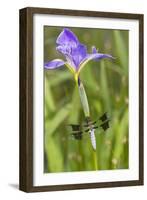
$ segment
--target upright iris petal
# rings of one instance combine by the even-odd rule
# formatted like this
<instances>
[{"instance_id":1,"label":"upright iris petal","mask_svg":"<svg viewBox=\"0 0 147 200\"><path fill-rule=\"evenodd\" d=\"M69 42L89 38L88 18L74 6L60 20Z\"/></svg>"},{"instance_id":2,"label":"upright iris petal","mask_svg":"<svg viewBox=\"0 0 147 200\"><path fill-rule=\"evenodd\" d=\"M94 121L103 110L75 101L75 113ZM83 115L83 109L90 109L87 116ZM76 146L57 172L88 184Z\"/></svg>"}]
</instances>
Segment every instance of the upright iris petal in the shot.
<instances>
[{"instance_id":1,"label":"upright iris petal","mask_svg":"<svg viewBox=\"0 0 147 200\"><path fill-rule=\"evenodd\" d=\"M106 58L111 59L113 58L111 55L99 53L95 47L92 47L92 52L91 54L87 53L87 49L85 45L79 42L79 41L76 35L70 30L66 28L64 28L62 32L59 35L56 41L57 46L56 49L59 52L65 57L65 61L64 61L60 59L56 59L52 61L45 63L45 65L44 65L46 69L53 69L58 68L64 65L65 64L70 70L74 75L76 80L78 80L78 78L79 74L82 68L91 60L99 61L101 59Z\"/></svg>"},{"instance_id":2,"label":"upright iris petal","mask_svg":"<svg viewBox=\"0 0 147 200\"><path fill-rule=\"evenodd\" d=\"M85 58L87 55L87 49L85 45L81 44L80 44L77 46L78 47L73 49L71 55L72 53L72 58L74 63L76 67L77 72L78 71L80 64Z\"/></svg>"},{"instance_id":3,"label":"upright iris petal","mask_svg":"<svg viewBox=\"0 0 147 200\"><path fill-rule=\"evenodd\" d=\"M70 43L70 47L76 47L79 43L78 39L75 34L71 31L68 29L67 28L63 29L63 30L58 37L56 41L57 45L61 45L62 46L67 45L67 47Z\"/></svg>"},{"instance_id":4,"label":"upright iris petal","mask_svg":"<svg viewBox=\"0 0 147 200\"><path fill-rule=\"evenodd\" d=\"M98 53L98 51L95 46L92 46L92 52L93 54Z\"/></svg>"},{"instance_id":5,"label":"upright iris petal","mask_svg":"<svg viewBox=\"0 0 147 200\"><path fill-rule=\"evenodd\" d=\"M73 51L77 49L80 43L79 43L78 39L74 33L69 30L70 29L65 28L60 34L57 39L56 42L56 43L58 46L56 47L57 51L58 51L64 55L69 65L73 67L74 69L75 71L77 67L76 66L76 60L74 60L73 55Z\"/></svg>"}]
</instances>

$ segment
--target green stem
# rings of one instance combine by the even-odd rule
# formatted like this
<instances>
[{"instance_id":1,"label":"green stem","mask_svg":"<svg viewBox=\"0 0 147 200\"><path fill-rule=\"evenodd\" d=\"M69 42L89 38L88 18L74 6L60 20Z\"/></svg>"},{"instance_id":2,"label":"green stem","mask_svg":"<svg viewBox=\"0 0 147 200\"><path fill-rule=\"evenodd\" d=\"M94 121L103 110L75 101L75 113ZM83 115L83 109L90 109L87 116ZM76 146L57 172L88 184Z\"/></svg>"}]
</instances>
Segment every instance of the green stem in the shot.
<instances>
[{"instance_id":1,"label":"green stem","mask_svg":"<svg viewBox=\"0 0 147 200\"><path fill-rule=\"evenodd\" d=\"M87 97L84 87L80 79L78 77L78 81L77 85L79 90L79 94L80 98L84 113L85 117L90 117L90 111ZM95 170L98 170L98 166L97 155L95 149L93 149L93 156L94 166Z\"/></svg>"},{"instance_id":2,"label":"green stem","mask_svg":"<svg viewBox=\"0 0 147 200\"><path fill-rule=\"evenodd\" d=\"M95 170L98 170L98 163L96 151L93 150L93 154L94 166Z\"/></svg>"}]
</instances>

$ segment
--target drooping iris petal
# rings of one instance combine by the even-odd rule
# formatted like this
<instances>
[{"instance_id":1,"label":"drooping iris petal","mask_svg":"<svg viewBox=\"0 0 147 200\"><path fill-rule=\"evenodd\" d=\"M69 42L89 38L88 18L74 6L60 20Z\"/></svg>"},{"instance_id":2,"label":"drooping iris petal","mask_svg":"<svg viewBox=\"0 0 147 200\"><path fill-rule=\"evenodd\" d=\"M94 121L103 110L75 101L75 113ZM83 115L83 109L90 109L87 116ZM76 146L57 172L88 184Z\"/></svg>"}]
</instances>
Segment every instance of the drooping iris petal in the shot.
<instances>
[{"instance_id":1,"label":"drooping iris petal","mask_svg":"<svg viewBox=\"0 0 147 200\"><path fill-rule=\"evenodd\" d=\"M76 69L77 71L79 67L81 62L86 58L87 54L87 49L85 45L81 44L80 43L77 47L77 48L72 49L72 53L71 53L73 61L76 67Z\"/></svg>"},{"instance_id":2,"label":"drooping iris petal","mask_svg":"<svg viewBox=\"0 0 147 200\"><path fill-rule=\"evenodd\" d=\"M78 39L75 34L71 31L69 29L65 28L60 34L57 39L56 41L57 45L65 46L64 45L66 46L75 47L79 44L79 43Z\"/></svg>"},{"instance_id":3,"label":"drooping iris petal","mask_svg":"<svg viewBox=\"0 0 147 200\"><path fill-rule=\"evenodd\" d=\"M63 60L59 59L55 59L49 62L46 62L44 65L45 68L48 69L55 69L60 67L64 65L65 63Z\"/></svg>"},{"instance_id":4,"label":"drooping iris petal","mask_svg":"<svg viewBox=\"0 0 147 200\"><path fill-rule=\"evenodd\" d=\"M108 54L96 53L94 54L89 54L86 59L88 59L88 61L91 60L95 60L100 61L98 60L106 58L113 59L113 57L112 56Z\"/></svg>"},{"instance_id":5,"label":"drooping iris petal","mask_svg":"<svg viewBox=\"0 0 147 200\"><path fill-rule=\"evenodd\" d=\"M81 70L90 60L94 60L98 61L105 58L113 59L113 57L111 55L107 54L97 53L93 53L95 54L87 54L87 55L84 60L80 63L80 66L78 72L79 74Z\"/></svg>"}]
</instances>

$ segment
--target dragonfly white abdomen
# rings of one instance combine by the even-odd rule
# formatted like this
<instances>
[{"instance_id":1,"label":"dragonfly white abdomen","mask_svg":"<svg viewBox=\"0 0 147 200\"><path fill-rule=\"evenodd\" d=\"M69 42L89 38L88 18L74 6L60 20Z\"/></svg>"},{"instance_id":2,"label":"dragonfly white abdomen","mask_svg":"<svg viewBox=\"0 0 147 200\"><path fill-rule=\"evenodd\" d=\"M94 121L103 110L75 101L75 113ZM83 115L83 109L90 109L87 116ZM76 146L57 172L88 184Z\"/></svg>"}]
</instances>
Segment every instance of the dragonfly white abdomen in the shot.
<instances>
[{"instance_id":1,"label":"dragonfly white abdomen","mask_svg":"<svg viewBox=\"0 0 147 200\"><path fill-rule=\"evenodd\" d=\"M95 151L96 151L96 140L95 136L94 129L91 129L89 132L92 146Z\"/></svg>"}]
</instances>

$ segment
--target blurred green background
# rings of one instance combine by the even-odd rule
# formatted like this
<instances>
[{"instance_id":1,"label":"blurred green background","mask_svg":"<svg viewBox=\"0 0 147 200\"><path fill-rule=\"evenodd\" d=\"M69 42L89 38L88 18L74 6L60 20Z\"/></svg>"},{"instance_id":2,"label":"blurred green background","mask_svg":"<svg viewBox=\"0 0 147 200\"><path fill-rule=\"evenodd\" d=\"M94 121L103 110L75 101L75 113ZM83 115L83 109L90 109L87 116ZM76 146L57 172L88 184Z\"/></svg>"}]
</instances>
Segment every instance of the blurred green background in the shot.
<instances>
[{"instance_id":1,"label":"blurred green background","mask_svg":"<svg viewBox=\"0 0 147 200\"><path fill-rule=\"evenodd\" d=\"M116 30L80 28L70 28L77 36L80 42L86 45L89 53L91 52L91 48L94 44L101 54L102 53L110 54L117 59L113 61L106 59L99 62L91 61L85 66L81 72L80 77L84 85L88 98L91 116L92 120L96 120L107 110L111 120L109 129L105 132L101 131L98 129L94 132L96 133L97 151L97 157L99 170L120 169L124 169L128 168L128 149L129 145L128 136L128 30ZM65 172L94 170L94 166L92 152L92 148L89 137L85 137L80 141L73 140L69 137L71 134L68 124L81 124L84 119L84 115L78 93L73 76L65 66L55 70L44 70L44 172ZM65 59L62 55L56 51L56 40L58 36L63 29L63 27L52 27L44 26L44 62L57 58Z\"/></svg>"}]
</instances>

